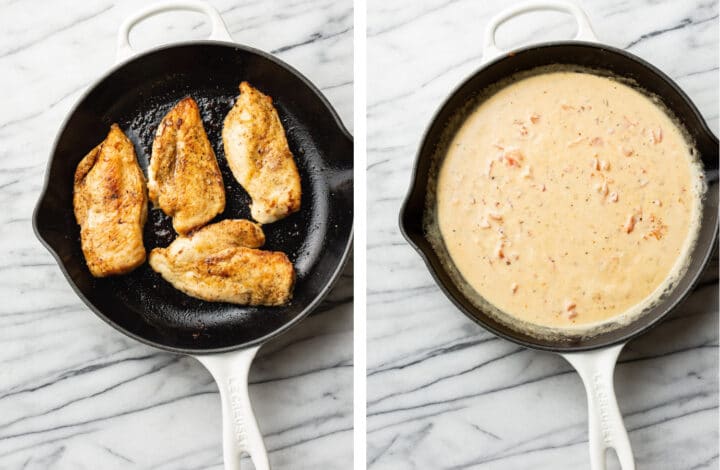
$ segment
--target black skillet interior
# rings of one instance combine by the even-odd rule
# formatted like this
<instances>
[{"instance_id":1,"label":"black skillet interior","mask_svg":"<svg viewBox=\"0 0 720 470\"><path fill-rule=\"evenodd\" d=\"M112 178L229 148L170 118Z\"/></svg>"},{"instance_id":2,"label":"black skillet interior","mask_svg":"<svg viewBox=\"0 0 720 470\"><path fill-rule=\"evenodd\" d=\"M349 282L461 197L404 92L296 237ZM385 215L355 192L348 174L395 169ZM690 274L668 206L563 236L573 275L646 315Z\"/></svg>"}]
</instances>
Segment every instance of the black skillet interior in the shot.
<instances>
[{"instance_id":1,"label":"black skillet interior","mask_svg":"<svg viewBox=\"0 0 720 470\"><path fill-rule=\"evenodd\" d=\"M408 242L419 252L439 286L454 304L470 318L487 329L502 337L530 348L565 352L587 350L624 342L640 334L658 322L690 293L709 258L717 236L718 223L718 141L688 97L666 76L653 66L638 58L621 50L601 45L577 42L556 42L520 49L488 64L460 85L440 108L426 132L417 156L409 192L400 213L400 228ZM449 123L458 121L457 114L483 90L487 87L518 72L555 64L566 64L609 71L618 76L632 79L642 88L658 96L685 126L695 141L704 166L708 187L707 195L704 201L702 226L687 272L672 292L653 308L629 325L589 338L542 339L513 329L477 308L452 281L426 237L423 225L427 187L433 158L445 151L440 146Z\"/></svg>"},{"instance_id":2,"label":"black skillet interior","mask_svg":"<svg viewBox=\"0 0 720 470\"><path fill-rule=\"evenodd\" d=\"M67 119L58 136L46 176L46 185L33 219L37 235L55 256L75 291L102 318L125 333L147 343L179 352L215 352L250 345L284 330L315 307L339 274L350 247L352 233L353 155L352 140L327 101L305 78L285 64L262 52L230 44L197 42L155 49L115 69L91 88ZM226 210L216 219L249 218L249 196L234 179L226 163L221 138L222 122L239 92L238 85L243 79L272 97L282 121L302 178L302 211L263 228L267 239L265 249L286 252L297 269L297 281L292 302L286 307L244 307L223 303L209 303L184 295L166 282L146 264L128 275L104 279L93 279L86 266L79 242L79 229L73 216L72 185L74 171L80 159L106 136L110 125L116 121L134 143L141 166L146 170L155 131L160 120L181 97L192 96L200 107L204 125L219 162L226 188ZM176 237L169 219L160 211L150 209L143 239L147 249L168 245Z\"/></svg>"}]
</instances>

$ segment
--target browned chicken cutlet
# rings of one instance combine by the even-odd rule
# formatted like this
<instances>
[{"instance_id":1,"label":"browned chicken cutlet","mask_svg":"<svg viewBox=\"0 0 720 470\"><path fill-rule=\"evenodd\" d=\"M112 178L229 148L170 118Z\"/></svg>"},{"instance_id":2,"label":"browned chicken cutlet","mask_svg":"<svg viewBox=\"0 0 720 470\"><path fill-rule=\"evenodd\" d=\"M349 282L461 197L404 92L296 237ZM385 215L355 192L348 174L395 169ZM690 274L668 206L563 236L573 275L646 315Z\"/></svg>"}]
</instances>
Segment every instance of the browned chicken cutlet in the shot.
<instances>
[{"instance_id":1,"label":"browned chicken cutlet","mask_svg":"<svg viewBox=\"0 0 720 470\"><path fill-rule=\"evenodd\" d=\"M226 220L206 226L187 236L180 236L166 248L157 248L152 250L149 257L150 266L177 289L192 297L215 302L227 302L245 305L256 305L277 306L286 304L291 298L295 277L294 267L284 253L256 249L264 245L265 238L261 227L253 222L240 220Z\"/></svg>"},{"instance_id":2,"label":"browned chicken cutlet","mask_svg":"<svg viewBox=\"0 0 720 470\"><path fill-rule=\"evenodd\" d=\"M205 131L197 104L191 97L182 100L164 117L159 126L153 143L152 154L148 171L148 184L149 196L153 204L173 219L173 227L179 234L185 234L204 225L225 209L225 194L222 176L214 153Z\"/></svg>"},{"instance_id":3,"label":"browned chicken cutlet","mask_svg":"<svg viewBox=\"0 0 720 470\"><path fill-rule=\"evenodd\" d=\"M128 273L146 261L146 252L143 243L143 229L147 216L147 198L144 176L138 164L133 144L117 125L113 124L105 140L86 155L78 165L74 177L73 200L75 217L80 226L81 244L87 266L94 277L103 277Z\"/></svg>"},{"instance_id":4,"label":"browned chicken cutlet","mask_svg":"<svg viewBox=\"0 0 720 470\"><path fill-rule=\"evenodd\" d=\"M288 145L284 129L270 97L259 91L246 82L241 82L240 87L240 94L231 110L225 118L222 134L226 158L234 176L252 198L251 213L253 219L263 224L274 222L300 210L301 196L301 185L299 172Z\"/></svg>"}]
</instances>

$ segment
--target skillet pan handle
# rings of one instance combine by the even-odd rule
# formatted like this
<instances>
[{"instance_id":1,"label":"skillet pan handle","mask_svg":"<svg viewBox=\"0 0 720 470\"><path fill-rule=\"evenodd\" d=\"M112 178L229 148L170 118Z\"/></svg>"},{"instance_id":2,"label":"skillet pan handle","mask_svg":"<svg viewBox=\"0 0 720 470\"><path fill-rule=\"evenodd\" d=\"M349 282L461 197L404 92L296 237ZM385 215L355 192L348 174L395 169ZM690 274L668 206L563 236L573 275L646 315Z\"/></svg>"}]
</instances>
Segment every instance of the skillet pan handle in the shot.
<instances>
[{"instance_id":1,"label":"skillet pan handle","mask_svg":"<svg viewBox=\"0 0 720 470\"><path fill-rule=\"evenodd\" d=\"M161 2L153 4L137 12L129 17L121 24L118 35L117 52L116 63L124 61L137 53L130 44L129 39L130 32L134 26L143 20L160 13L174 11L192 11L203 13L209 18L211 27L211 32L208 39L222 41L232 41L230 34L220 15L217 10L208 3L200 0L170 0L172 1Z\"/></svg>"},{"instance_id":2,"label":"skillet pan handle","mask_svg":"<svg viewBox=\"0 0 720 470\"><path fill-rule=\"evenodd\" d=\"M222 407L223 423L223 449L225 470L240 470L240 459L243 454L249 454L256 470L270 470L268 457L264 442L252 409L248 391L248 375L251 364L260 346L256 346L252 348L226 353L196 356L194 357L207 368L218 385Z\"/></svg>"},{"instance_id":3,"label":"skillet pan handle","mask_svg":"<svg viewBox=\"0 0 720 470\"><path fill-rule=\"evenodd\" d=\"M618 345L593 351L561 354L577 371L581 377L586 389L588 403L590 459L592 470L606 470L606 449L613 448L617 454L622 470L635 470L634 458L627 432L624 426L615 395L613 379L615 365L620 352L625 344Z\"/></svg>"},{"instance_id":4,"label":"skillet pan handle","mask_svg":"<svg viewBox=\"0 0 720 470\"><path fill-rule=\"evenodd\" d=\"M482 62L485 63L490 61L504 53L499 49L495 41L495 35L499 26L511 19L522 14L535 11L544 11L549 10L567 13L574 17L577 24L577 32L575 38L577 40L594 42L598 41L594 33L587 14L576 4L572 2L564 0L533 0L513 6L502 11L491 19L485 31L484 44Z\"/></svg>"}]
</instances>

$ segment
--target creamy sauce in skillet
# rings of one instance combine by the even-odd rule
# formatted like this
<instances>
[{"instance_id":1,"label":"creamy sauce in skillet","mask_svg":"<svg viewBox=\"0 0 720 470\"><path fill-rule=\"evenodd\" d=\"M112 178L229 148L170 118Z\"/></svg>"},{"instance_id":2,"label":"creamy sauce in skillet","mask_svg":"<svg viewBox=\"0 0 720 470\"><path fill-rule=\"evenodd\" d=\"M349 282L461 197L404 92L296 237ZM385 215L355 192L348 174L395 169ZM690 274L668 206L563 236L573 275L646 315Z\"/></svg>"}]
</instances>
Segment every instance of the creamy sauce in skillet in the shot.
<instances>
[{"instance_id":1,"label":"creamy sauce in skillet","mask_svg":"<svg viewBox=\"0 0 720 470\"><path fill-rule=\"evenodd\" d=\"M700 167L680 129L651 99L632 88L609 78L581 72L549 72L525 78L499 90L470 113L451 141L438 173L436 191L436 222L449 255L462 277L480 296L512 318L543 327L566 329L586 328L638 312L658 298L683 269L698 228L702 188Z\"/></svg>"}]
</instances>

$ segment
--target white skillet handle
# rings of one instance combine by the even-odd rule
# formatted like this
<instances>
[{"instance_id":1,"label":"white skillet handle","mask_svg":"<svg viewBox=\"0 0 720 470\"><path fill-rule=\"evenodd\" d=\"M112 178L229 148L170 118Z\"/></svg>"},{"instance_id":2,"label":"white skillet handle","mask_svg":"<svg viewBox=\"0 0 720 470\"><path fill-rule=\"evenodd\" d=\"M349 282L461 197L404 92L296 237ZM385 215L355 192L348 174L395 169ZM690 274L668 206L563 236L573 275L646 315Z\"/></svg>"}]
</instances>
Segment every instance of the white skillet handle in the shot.
<instances>
[{"instance_id":1,"label":"white skillet handle","mask_svg":"<svg viewBox=\"0 0 720 470\"><path fill-rule=\"evenodd\" d=\"M208 39L223 41L232 41L230 34L220 15L217 10L208 3L200 0L173 0L169 1L155 3L133 14L122 23L119 30L118 38L116 63L123 61L136 54L129 41L129 36L130 32L135 25L147 18L163 12L176 11L192 11L203 13L209 18L211 27L211 32Z\"/></svg>"},{"instance_id":2,"label":"white skillet handle","mask_svg":"<svg viewBox=\"0 0 720 470\"><path fill-rule=\"evenodd\" d=\"M500 25L513 18L528 12L549 10L563 12L572 15L577 23L577 33L574 39L579 40L597 42L597 38L594 33L587 15L578 5L572 2L564 0L532 0L527 2L515 5L502 11L491 19L485 31L483 54L482 62L485 63L501 55L504 52L498 48L495 39L496 32Z\"/></svg>"},{"instance_id":3,"label":"white skillet handle","mask_svg":"<svg viewBox=\"0 0 720 470\"><path fill-rule=\"evenodd\" d=\"M240 470L240 459L243 454L249 454L256 470L270 470L268 457L264 442L252 409L248 391L248 375L252 361L260 346L252 348L233 352L218 354L195 356L209 371L217 383L219 389L223 416L223 449L225 470Z\"/></svg>"},{"instance_id":4,"label":"white skillet handle","mask_svg":"<svg viewBox=\"0 0 720 470\"><path fill-rule=\"evenodd\" d=\"M565 359L577 370L585 386L588 401L590 460L592 470L606 470L606 449L613 448L617 454L622 470L635 470L634 458L629 439L616 399L613 380L615 364L624 344L607 348L586 352L562 354Z\"/></svg>"}]
</instances>

